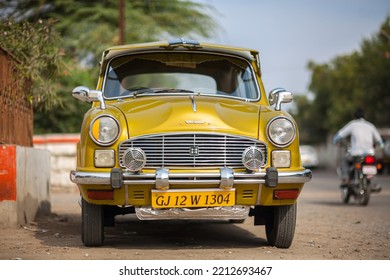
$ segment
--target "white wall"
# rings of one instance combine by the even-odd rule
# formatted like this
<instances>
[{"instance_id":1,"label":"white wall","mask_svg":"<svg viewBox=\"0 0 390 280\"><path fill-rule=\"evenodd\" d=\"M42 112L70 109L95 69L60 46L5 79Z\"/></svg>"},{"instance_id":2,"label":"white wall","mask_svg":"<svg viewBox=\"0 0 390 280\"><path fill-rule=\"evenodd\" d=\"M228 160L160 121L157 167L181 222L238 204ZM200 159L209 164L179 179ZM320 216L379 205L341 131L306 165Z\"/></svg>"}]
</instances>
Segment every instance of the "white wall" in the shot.
<instances>
[{"instance_id":1,"label":"white wall","mask_svg":"<svg viewBox=\"0 0 390 280\"><path fill-rule=\"evenodd\" d=\"M9 157L10 165L3 166L4 170L0 170L5 174L13 174L15 175L3 177L0 186L3 184L9 186L12 192L16 194L16 198L12 196L3 198L0 202L0 227L7 227L26 224L34 220L37 215L50 213L51 209L50 194L50 153L46 150L32 148L12 145L4 145L0 148L10 150L12 155Z\"/></svg>"},{"instance_id":2,"label":"white wall","mask_svg":"<svg viewBox=\"0 0 390 280\"><path fill-rule=\"evenodd\" d=\"M34 147L48 150L51 155L51 189L55 191L56 190L67 191L77 191L77 186L70 181L70 177L69 175L71 170L76 168L76 149L79 136L78 134L50 134L46 135L34 136Z\"/></svg>"}]
</instances>

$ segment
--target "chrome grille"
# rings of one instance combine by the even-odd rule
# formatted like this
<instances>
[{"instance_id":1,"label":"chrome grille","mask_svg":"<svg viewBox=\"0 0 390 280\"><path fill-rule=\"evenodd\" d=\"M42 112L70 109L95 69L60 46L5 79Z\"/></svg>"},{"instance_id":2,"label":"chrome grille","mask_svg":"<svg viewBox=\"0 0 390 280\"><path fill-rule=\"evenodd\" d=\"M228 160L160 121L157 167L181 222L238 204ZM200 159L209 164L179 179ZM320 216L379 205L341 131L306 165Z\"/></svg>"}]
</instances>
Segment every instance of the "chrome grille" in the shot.
<instances>
[{"instance_id":1,"label":"chrome grille","mask_svg":"<svg viewBox=\"0 0 390 280\"><path fill-rule=\"evenodd\" d=\"M119 162L122 167L125 167L122 158L123 153L129 148L141 148L146 154L147 160L145 168L158 168L162 167L171 168L216 168L221 167L240 168L244 168L242 161L242 154L245 149L250 146L258 146L264 153L265 157L262 166L266 165L267 159L267 148L265 144L255 139L229 135L215 134L189 133L191 134L174 134L152 135L132 139L122 142L119 146Z\"/></svg>"}]
</instances>

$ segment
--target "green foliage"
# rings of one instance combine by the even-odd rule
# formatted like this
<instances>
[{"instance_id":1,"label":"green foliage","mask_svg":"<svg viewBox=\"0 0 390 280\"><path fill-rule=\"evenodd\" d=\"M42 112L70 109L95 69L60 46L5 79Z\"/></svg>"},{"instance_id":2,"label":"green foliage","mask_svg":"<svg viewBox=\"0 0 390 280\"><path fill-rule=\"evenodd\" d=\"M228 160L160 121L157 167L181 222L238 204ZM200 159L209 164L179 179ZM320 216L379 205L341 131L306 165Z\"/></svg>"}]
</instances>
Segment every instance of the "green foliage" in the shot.
<instances>
[{"instance_id":1,"label":"green foliage","mask_svg":"<svg viewBox=\"0 0 390 280\"><path fill-rule=\"evenodd\" d=\"M105 48L119 44L118 0L102 0L98 1L82 0L8 0L8 13L14 17L35 21L39 19L56 19L55 29L64 37L64 46L68 55L82 59L93 53L93 62L96 63ZM184 37L189 35L193 37L197 36L206 37L211 36L216 23L203 11L211 7L189 1L172 0L166 1L133 0L125 2L125 43L135 43L159 40L163 37Z\"/></svg>"},{"instance_id":2,"label":"green foliage","mask_svg":"<svg viewBox=\"0 0 390 280\"><path fill-rule=\"evenodd\" d=\"M328 63L320 64L309 62L308 67L312 74L309 90L313 93L314 97L312 101L299 96L297 104L298 112L295 116L299 121L302 142L324 142L329 134L334 133L353 118L353 112L360 107L365 109L367 119L378 127L389 127L390 113L390 38L390 21L388 17L381 27L380 31L371 38L363 41L360 50L349 55L339 56Z\"/></svg>"},{"instance_id":3,"label":"green foliage","mask_svg":"<svg viewBox=\"0 0 390 280\"><path fill-rule=\"evenodd\" d=\"M316 108L312 105L312 101L310 101L306 95L294 95L294 102L297 108L300 108L295 113L291 112L295 119L297 123L299 129L300 135L300 141L309 144L314 143L319 140L315 137L318 135L322 135L324 133L324 129L318 126L318 120L312 116L318 116L320 115L315 113Z\"/></svg>"},{"instance_id":4,"label":"green foliage","mask_svg":"<svg viewBox=\"0 0 390 280\"><path fill-rule=\"evenodd\" d=\"M58 89L57 96L61 103L56 106L51 110L47 112L34 112L34 133L38 134L66 132L67 133L75 133L79 132L84 114L91 106L90 104L76 101L71 94L72 89L77 85L81 84L90 87L88 88L93 88L95 84L95 77L97 77L97 71L89 69L81 68L74 66L69 66L69 73L61 78L61 88Z\"/></svg>"},{"instance_id":5,"label":"green foliage","mask_svg":"<svg viewBox=\"0 0 390 280\"><path fill-rule=\"evenodd\" d=\"M54 28L62 37L61 45L64 51L67 65L69 69L68 75L64 75L55 80L61 86L56 88L57 97L62 106L58 104L51 110L47 112L35 111L34 133L69 132L78 132L80 128L83 114L88 106L77 101L71 97L71 91L75 86L84 85L93 88L97 81L97 70L96 66L102 53L108 46L119 45L118 0L102 0L98 1L76 0L0 0L0 11L3 15L36 23L39 19L49 20ZM137 43L158 40L175 37L210 37L216 25L205 11L212 8L209 6L185 0L156 1L144 0L125 1L125 43ZM44 93L41 98L47 97Z\"/></svg>"},{"instance_id":6,"label":"green foliage","mask_svg":"<svg viewBox=\"0 0 390 280\"><path fill-rule=\"evenodd\" d=\"M19 83L31 85L31 87L26 86L21 87L32 89L26 93L26 98L31 101L36 109L41 110L48 110L59 104L59 99L55 96L59 86L57 79L63 72L65 66L62 59L63 53L60 48L61 40L59 36L53 29L53 21L44 21L40 20L33 24L24 21L20 22L16 22L11 19L0 21L1 39L0 45L14 56L18 62L17 66L19 74Z\"/></svg>"}]
</instances>

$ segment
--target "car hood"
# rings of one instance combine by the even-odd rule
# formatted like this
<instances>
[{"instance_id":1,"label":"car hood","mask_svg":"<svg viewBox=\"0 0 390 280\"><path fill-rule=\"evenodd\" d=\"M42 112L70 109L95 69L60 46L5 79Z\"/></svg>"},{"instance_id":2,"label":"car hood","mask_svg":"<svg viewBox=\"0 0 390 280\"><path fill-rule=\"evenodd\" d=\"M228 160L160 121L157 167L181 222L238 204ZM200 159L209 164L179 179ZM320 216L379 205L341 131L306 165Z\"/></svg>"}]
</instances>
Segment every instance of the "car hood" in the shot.
<instances>
[{"instance_id":1,"label":"car hood","mask_svg":"<svg viewBox=\"0 0 390 280\"><path fill-rule=\"evenodd\" d=\"M258 138L259 119L260 105L239 100L234 99L202 96L167 96L139 97L122 101L114 104L113 105L123 112L127 120L128 129L130 137L135 137L147 134L155 134L175 132L213 132L233 134L254 138Z\"/></svg>"}]
</instances>

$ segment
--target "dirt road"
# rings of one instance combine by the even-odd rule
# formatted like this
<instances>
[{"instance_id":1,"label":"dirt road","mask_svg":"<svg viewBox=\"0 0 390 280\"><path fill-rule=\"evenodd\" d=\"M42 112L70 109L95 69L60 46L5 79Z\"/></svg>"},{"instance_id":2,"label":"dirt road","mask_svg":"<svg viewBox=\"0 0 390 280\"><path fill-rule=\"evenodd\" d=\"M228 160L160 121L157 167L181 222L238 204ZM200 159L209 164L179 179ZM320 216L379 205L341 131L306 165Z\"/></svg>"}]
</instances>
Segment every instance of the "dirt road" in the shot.
<instances>
[{"instance_id":1,"label":"dirt road","mask_svg":"<svg viewBox=\"0 0 390 280\"><path fill-rule=\"evenodd\" d=\"M369 205L365 207L359 206L353 202L348 205L342 205L338 188L338 180L333 172L314 171L313 180L305 186L298 203L298 218L294 241L290 249L278 249L267 245L263 226L253 227L253 219L249 218L242 224L233 224L226 222L182 221L139 221L132 217L120 220L116 228L107 228L105 244L102 248L88 248L83 246L80 239L80 210L77 193L52 193L52 215L40 218L33 224L11 229L0 229L0 259L40 259L80 260L87 259L126 259L130 260L179 259L187 260L204 259L216 260L223 259L237 259L256 260L260 259L277 260L281 259L290 260L326 259L331 260L337 259L390 260L390 176L377 176L383 188L381 193L373 194Z\"/></svg>"}]
</instances>

